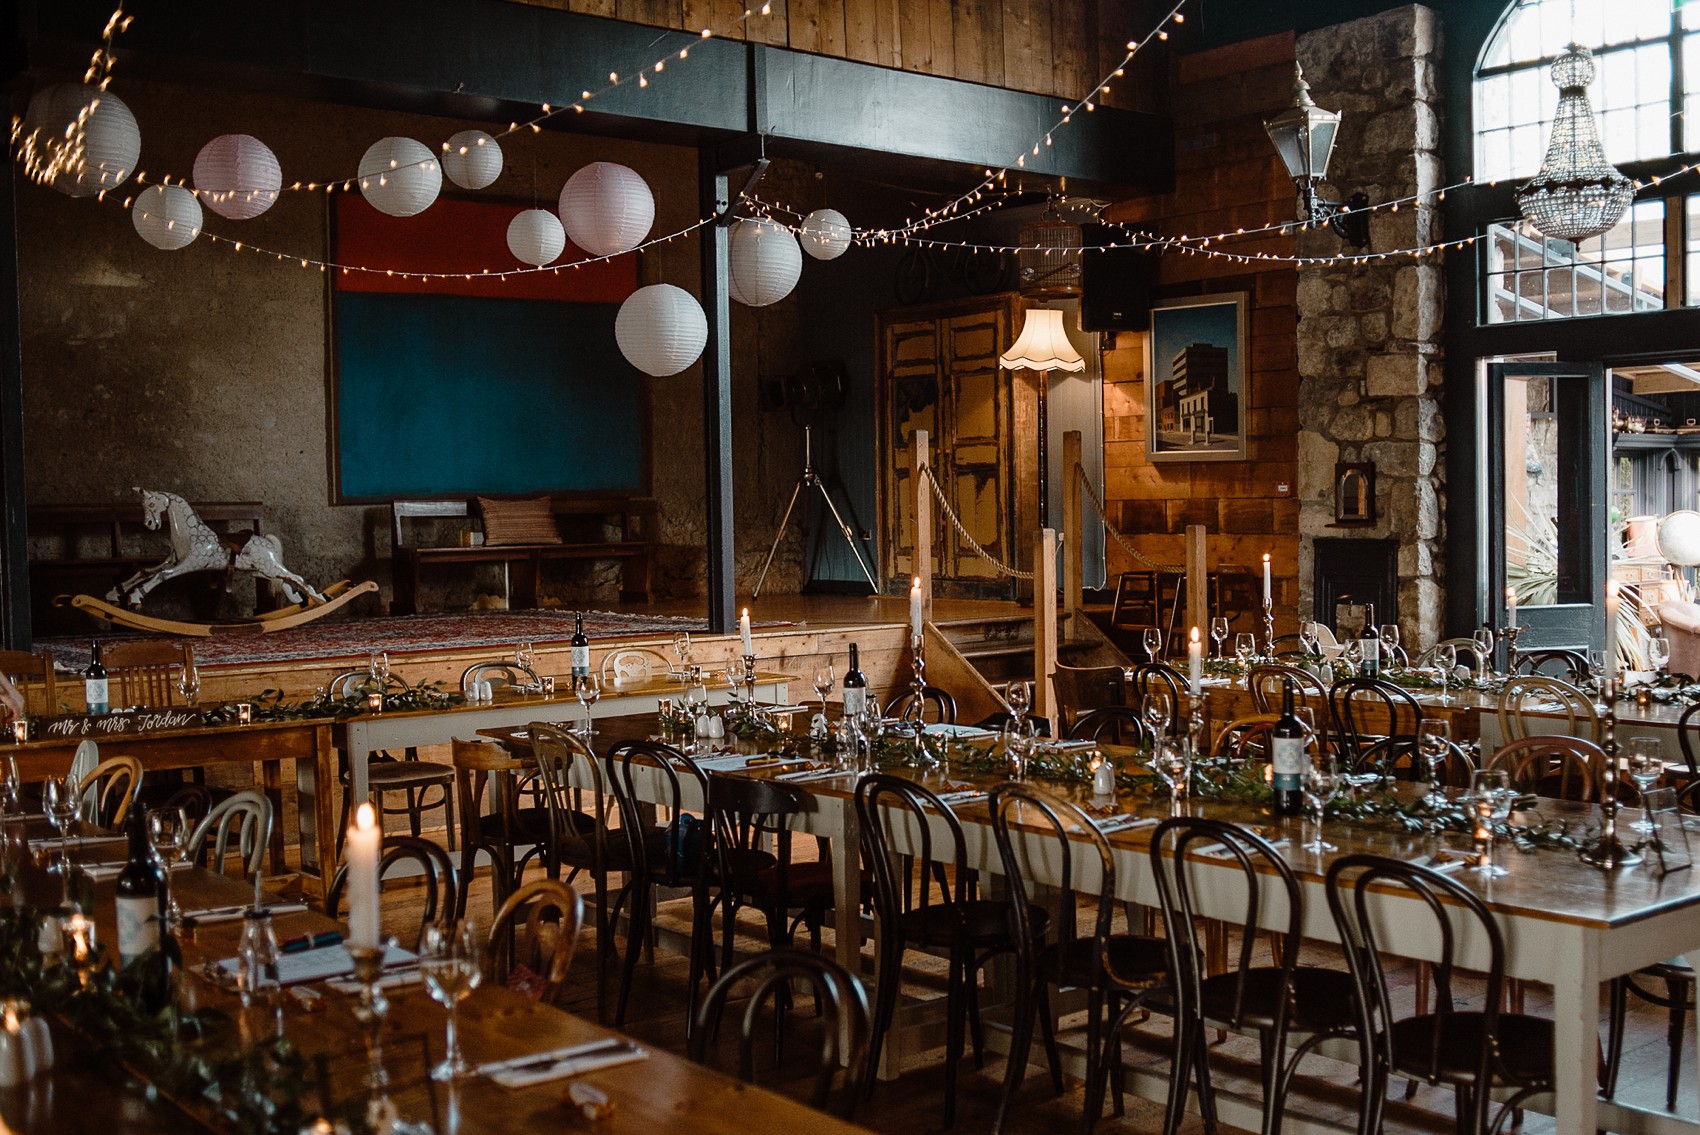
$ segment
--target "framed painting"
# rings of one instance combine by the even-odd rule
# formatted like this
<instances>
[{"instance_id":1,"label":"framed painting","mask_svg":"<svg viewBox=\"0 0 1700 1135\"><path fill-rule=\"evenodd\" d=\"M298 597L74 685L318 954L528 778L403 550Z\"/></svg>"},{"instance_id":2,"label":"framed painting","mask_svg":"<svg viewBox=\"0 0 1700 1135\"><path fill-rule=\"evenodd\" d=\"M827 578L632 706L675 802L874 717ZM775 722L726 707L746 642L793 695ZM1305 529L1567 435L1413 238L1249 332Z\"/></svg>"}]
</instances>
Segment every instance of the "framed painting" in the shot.
<instances>
[{"instance_id":1,"label":"framed painting","mask_svg":"<svg viewBox=\"0 0 1700 1135\"><path fill-rule=\"evenodd\" d=\"M1236 461L1246 459L1246 421L1248 414L1248 295L1242 292L1179 299L1153 307L1146 342L1146 407L1148 455L1152 461Z\"/></svg>"}]
</instances>

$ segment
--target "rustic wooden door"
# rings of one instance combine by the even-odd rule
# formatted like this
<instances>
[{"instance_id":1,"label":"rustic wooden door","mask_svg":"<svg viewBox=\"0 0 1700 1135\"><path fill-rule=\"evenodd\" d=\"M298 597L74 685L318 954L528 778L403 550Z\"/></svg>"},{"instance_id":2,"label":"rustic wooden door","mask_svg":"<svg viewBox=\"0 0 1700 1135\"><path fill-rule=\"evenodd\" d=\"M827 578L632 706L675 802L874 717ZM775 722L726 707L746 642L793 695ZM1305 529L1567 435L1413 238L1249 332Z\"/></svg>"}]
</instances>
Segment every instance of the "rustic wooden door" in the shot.
<instances>
[{"instance_id":1,"label":"rustic wooden door","mask_svg":"<svg viewBox=\"0 0 1700 1135\"><path fill-rule=\"evenodd\" d=\"M998 356L1011 340L1014 298L1003 296L882 313L880 320L880 420L881 508L885 574L892 587L913 573L913 489L909 467L909 447L914 430L926 430L931 440L931 463L947 502L974 541L999 561L1015 563L1012 542L1016 485L1012 457L1017 450L1014 384L998 364ZM963 597L1009 598L1015 594L1011 581L978 556L940 507L935 507L933 576L939 593Z\"/></svg>"}]
</instances>

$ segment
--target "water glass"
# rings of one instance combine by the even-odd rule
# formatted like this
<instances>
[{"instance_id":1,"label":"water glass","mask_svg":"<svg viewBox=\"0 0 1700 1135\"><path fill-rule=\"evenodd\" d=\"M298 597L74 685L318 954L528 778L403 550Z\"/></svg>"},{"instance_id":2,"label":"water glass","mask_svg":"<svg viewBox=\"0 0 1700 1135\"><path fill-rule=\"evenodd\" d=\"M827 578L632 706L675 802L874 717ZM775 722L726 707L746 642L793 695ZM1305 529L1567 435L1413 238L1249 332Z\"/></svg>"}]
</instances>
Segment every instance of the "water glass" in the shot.
<instances>
[{"instance_id":1,"label":"water glass","mask_svg":"<svg viewBox=\"0 0 1700 1135\"><path fill-rule=\"evenodd\" d=\"M1496 672L1496 637L1492 629L1485 627L1476 629L1471 635L1479 661L1479 676Z\"/></svg>"},{"instance_id":2,"label":"water glass","mask_svg":"<svg viewBox=\"0 0 1700 1135\"><path fill-rule=\"evenodd\" d=\"M236 985L242 1006L249 1009L260 994L270 999L279 987L279 967L280 949L273 927L271 910L255 907L244 912L242 933L237 952Z\"/></svg>"},{"instance_id":3,"label":"water glass","mask_svg":"<svg viewBox=\"0 0 1700 1135\"><path fill-rule=\"evenodd\" d=\"M1443 787L1444 768L1451 744L1449 720L1437 718L1427 718L1419 723L1417 741L1418 753L1427 765L1431 791L1423 798L1425 803L1435 808L1445 807L1451 802Z\"/></svg>"},{"instance_id":4,"label":"water glass","mask_svg":"<svg viewBox=\"0 0 1700 1135\"><path fill-rule=\"evenodd\" d=\"M1653 833L1658 829L1646 804L1646 795L1657 783L1664 771L1662 756L1658 739L1650 737L1634 737L1629 740L1622 761L1622 768L1633 781L1642 800L1642 817L1630 825L1633 830L1645 833Z\"/></svg>"},{"instance_id":5,"label":"water glass","mask_svg":"<svg viewBox=\"0 0 1700 1135\"><path fill-rule=\"evenodd\" d=\"M164 867L165 884L169 898L168 921L173 928L181 925L183 913L171 883L173 866L185 856L190 832L190 825L186 809L180 806L162 807L149 810L147 817L150 844L155 855Z\"/></svg>"},{"instance_id":6,"label":"water glass","mask_svg":"<svg viewBox=\"0 0 1700 1135\"><path fill-rule=\"evenodd\" d=\"M1010 681L1006 687L1005 700L1011 715L1017 725L1024 722L1031 707L1031 685L1025 681Z\"/></svg>"},{"instance_id":7,"label":"water glass","mask_svg":"<svg viewBox=\"0 0 1700 1135\"><path fill-rule=\"evenodd\" d=\"M422 930L419 942L420 973L431 997L447 1009L445 1048L445 1058L431 1070L432 1078L439 1081L455 1081L469 1077L475 1069L461 1051L458 1036L458 1005L480 984L482 976L482 949L475 926L469 921L448 925L429 924Z\"/></svg>"},{"instance_id":8,"label":"water glass","mask_svg":"<svg viewBox=\"0 0 1700 1135\"><path fill-rule=\"evenodd\" d=\"M1334 757L1327 754L1318 754L1308 763L1301 781L1301 786L1308 813L1313 814L1315 819L1315 832L1313 837L1302 845L1303 849L1316 854L1337 850L1337 846L1323 839L1323 826L1326 809L1341 789L1344 778Z\"/></svg>"},{"instance_id":9,"label":"water glass","mask_svg":"<svg viewBox=\"0 0 1700 1135\"><path fill-rule=\"evenodd\" d=\"M1209 634L1214 646L1214 652L1217 660L1223 659L1223 645L1229 636L1229 621L1224 617L1218 616L1212 618L1210 623Z\"/></svg>"},{"instance_id":10,"label":"water glass","mask_svg":"<svg viewBox=\"0 0 1700 1135\"><path fill-rule=\"evenodd\" d=\"M1005 756L1009 760L1011 780L1023 781L1027 779L1036 739L1032 723L1013 718L1003 727L1002 740Z\"/></svg>"},{"instance_id":11,"label":"water glass","mask_svg":"<svg viewBox=\"0 0 1700 1135\"><path fill-rule=\"evenodd\" d=\"M691 644L690 635L686 632L677 632L673 639L672 648L678 660L678 672L682 681L688 674L688 670L691 653Z\"/></svg>"},{"instance_id":12,"label":"water glass","mask_svg":"<svg viewBox=\"0 0 1700 1135\"><path fill-rule=\"evenodd\" d=\"M1249 669L1250 659L1256 655L1256 640L1254 634L1243 632L1235 634L1234 641L1234 647L1236 655L1242 668ZM1246 688L1249 689L1249 674Z\"/></svg>"},{"instance_id":13,"label":"water glass","mask_svg":"<svg viewBox=\"0 0 1700 1135\"><path fill-rule=\"evenodd\" d=\"M387 652L380 651L371 653L369 660L369 674L375 687L381 691L387 686L391 671L390 662Z\"/></svg>"},{"instance_id":14,"label":"water glass","mask_svg":"<svg viewBox=\"0 0 1700 1135\"><path fill-rule=\"evenodd\" d=\"M574 690L584 712L584 724L581 732L583 737L590 738L596 734L592 724L591 707L599 701L602 691L600 676L596 674L582 674L573 678ZM706 691L704 691L704 702L706 703Z\"/></svg>"},{"instance_id":15,"label":"water glass","mask_svg":"<svg viewBox=\"0 0 1700 1135\"><path fill-rule=\"evenodd\" d=\"M813 674L812 687L821 701L821 712L824 716L827 711L827 698L833 691L835 687L835 675L833 666L830 661L817 667Z\"/></svg>"},{"instance_id":16,"label":"water glass","mask_svg":"<svg viewBox=\"0 0 1700 1135\"><path fill-rule=\"evenodd\" d=\"M1190 773L1191 762L1188 747L1177 738L1161 738L1153 750L1152 769L1169 789L1171 816L1181 815Z\"/></svg>"},{"instance_id":17,"label":"water glass","mask_svg":"<svg viewBox=\"0 0 1700 1135\"><path fill-rule=\"evenodd\" d=\"M201 680L196 666L192 662L178 670L176 680L176 687L186 706L193 707L197 702L201 687Z\"/></svg>"},{"instance_id":18,"label":"water glass","mask_svg":"<svg viewBox=\"0 0 1700 1135\"><path fill-rule=\"evenodd\" d=\"M1154 686L1143 695L1141 703L1141 715L1153 738L1159 738L1168 733L1172 718L1171 700L1166 690Z\"/></svg>"},{"instance_id":19,"label":"water glass","mask_svg":"<svg viewBox=\"0 0 1700 1135\"><path fill-rule=\"evenodd\" d=\"M523 670L535 671L535 651L532 642L522 642L517 645L515 656L515 666Z\"/></svg>"},{"instance_id":20,"label":"water glass","mask_svg":"<svg viewBox=\"0 0 1700 1135\"><path fill-rule=\"evenodd\" d=\"M1147 654L1149 662L1155 663L1163 645L1163 633L1158 627L1148 627L1143 631L1142 644Z\"/></svg>"},{"instance_id":21,"label":"water glass","mask_svg":"<svg viewBox=\"0 0 1700 1135\"><path fill-rule=\"evenodd\" d=\"M1399 656L1400 636L1400 630L1397 624L1390 623L1380 626L1378 635L1382 648L1384 665L1389 666L1396 665Z\"/></svg>"},{"instance_id":22,"label":"water glass","mask_svg":"<svg viewBox=\"0 0 1700 1135\"><path fill-rule=\"evenodd\" d=\"M1670 643L1665 638L1655 635L1648 639L1647 646L1647 656L1650 667L1654 670L1662 670L1667 667L1670 657Z\"/></svg>"},{"instance_id":23,"label":"water glass","mask_svg":"<svg viewBox=\"0 0 1700 1135\"><path fill-rule=\"evenodd\" d=\"M1509 818L1514 798L1508 771L1504 769L1483 769L1475 772L1472 777L1470 800L1478 824L1478 833L1485 831L1485 838L1478 837L1479 857L1472 870L1490 877L1508 875L1507 869L1496 864L1494 858L1495 826Z\"/></svg>"}]
</instances>

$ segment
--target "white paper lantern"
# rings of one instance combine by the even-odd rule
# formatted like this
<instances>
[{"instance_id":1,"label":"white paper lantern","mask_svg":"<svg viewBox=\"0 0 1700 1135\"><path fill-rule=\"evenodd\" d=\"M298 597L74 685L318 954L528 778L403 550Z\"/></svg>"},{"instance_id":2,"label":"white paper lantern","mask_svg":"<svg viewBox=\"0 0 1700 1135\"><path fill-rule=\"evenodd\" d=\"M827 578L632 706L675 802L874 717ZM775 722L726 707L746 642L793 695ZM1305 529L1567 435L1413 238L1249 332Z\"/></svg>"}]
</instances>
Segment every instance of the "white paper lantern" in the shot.
<instances>
[{"instance_id":1,"label":"white paper lantern","mask_svg":"<svg viewBox=\"0 0 1700 1135\"><path fill-rule=\"evenodd\" d=\"M456 185L462 188L475 190L487 187L497 179L503 168L503 153L495 139L483 131L474 129L456 133L444 145L442 159L443 173Z\"/></svg>"},{"instance_id":2,"label":"white paper lantern","mask_svg":"<svg viewBox=\"0 0 1700 1135\"><path fill-rule=\"evenodd\" d=\"M616 319L616 340L624 357L643 373L657 377L671 376L687 368L699 358L707 342L707 319L699 303L689 292L670 284L657 284L640 288L623 302Z\"/></svg>"},{"instance_id":3,"label":"white paper lantern","mask_svg":"<svg viewBox=\"0 0 1700 1135\"><path fill-rule=\"evenodd\" d=\"M86 197L117 187L132 174L140 157L140 132L132 112L115 94L79 83L61 83L42 89L30 101L20 139L26 168L36 180L49 182L56 190L73 197Z\"/></svg>"},{"instance_id":4,"label":"white paper lantern","mask_svg":"<svg viewBox=\"0 0 1700 1135\"><path fill-rule=\"evenodd\" d=\"M250 219L266 211L276 200L282 184L281 167L274 153L256 137L244 134L227 134L211 139L198 153L193 166L193 181L205 207L226 218L235 220Z\"/></svg>"},{"instance_id":5,"label":"white paper lantern","mask_svg":"<svg viewBox=\"0 0 1700 1135\"><path fill-rule=\"evenodd\" d=\"M386 137L373 144L364 154L357 170L362 193L367 201L382 212L397 217L409 217L424 211L436 200L441 188L442 172L439 163L427 146L413 139L401 137Z\"/></svg>"},{"instance_id":6,"label":"white paper lantern","mask_svg":"<svg viewBox=\"0 0 1700 1135\"><path fill-rule=\"evenodd\" d=\"M825 261L835 259L843 254L852 243L853 231L846 217L838 211L828 208L822 208L813 211L804 219L798 239L803 251L815 259Z\"/></svg>"},{"instance_id":7,"label":"white paper lantern","mask_svg":"<svg viewBox=\"0 0 1700 1135\"><path fill-rule=\"evenodd\" d=\"M135 229L148 243L162 250L176 250L187 246L198 236L202 226L203 214L200 203L191 191L180 185L150 186L138 193L132 207L132 219Z\"/></svg>"},{"instance_id":8,"label":"white paper lantern","mask_svg":"<svg viewBox=\"0 0 1700 1135\"><path fill-rule=\"evenodd\" d=\"M565 247L566 237L562 224L552 212L544 209L529 209L519 213L509 223L506 238L509 250L519 261L539 267L551 263L560 256Z\"/></svg>"},{"instance_id":9,"label":"white paper lantern","mask_svg":"<svg viewBox=\"0 0 1700 1135\"><path fill-rule=\"evenodd\" d=\"M796 285L802 269L802 254L796 239L788 229L772 221L763 219L744 219L733 229L730 240L729 256L733 298L749 306L757 307L770 305L786 297Z\"/></svg>"},{"instance_id":10,"label":"white paper lantern","mask_svg":"<svg viewBox=\"0 0 1700 1135\"><path fill-rule=\"evenodd\" d=\"M559 214L568 235L577 246L597 256L610 256L629 251L641 244L653 224L655 212L654 198L643 178L632 169L615 163L597 162L581 168L570 177L560 193Z\"/></svg>"}]
</instances>

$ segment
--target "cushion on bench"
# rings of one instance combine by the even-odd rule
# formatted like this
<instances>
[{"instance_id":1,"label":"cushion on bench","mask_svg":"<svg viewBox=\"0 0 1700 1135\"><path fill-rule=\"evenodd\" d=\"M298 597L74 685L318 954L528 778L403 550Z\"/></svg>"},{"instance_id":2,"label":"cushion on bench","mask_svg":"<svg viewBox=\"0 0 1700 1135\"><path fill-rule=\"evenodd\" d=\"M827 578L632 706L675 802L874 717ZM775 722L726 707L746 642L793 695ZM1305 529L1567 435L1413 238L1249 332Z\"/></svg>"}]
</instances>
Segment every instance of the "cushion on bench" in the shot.
<instances>
[{"instance_id":1,"label":"cushion on bench","mask_svg":"<svg viewBox=\"0 0 1700 1135\"><path fill-rule=\"evenodd\" d=\"M543 544L557 545L563 542L555 522L549 497L518 500L498 500L479 496L478 501L483 520L486 546L538 545Z\"/></svg>"}]
</instances>

